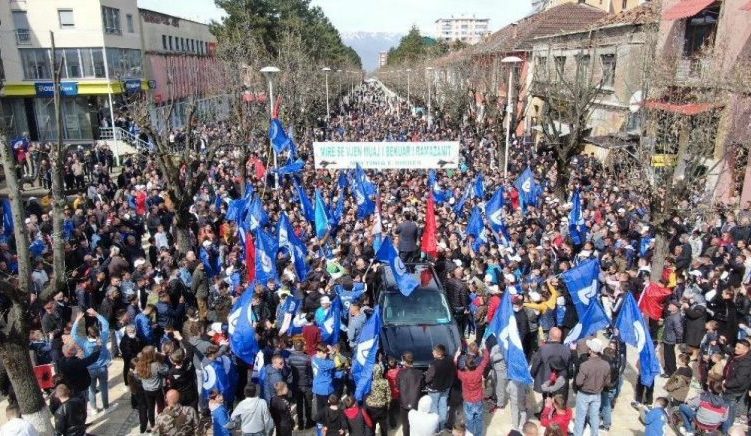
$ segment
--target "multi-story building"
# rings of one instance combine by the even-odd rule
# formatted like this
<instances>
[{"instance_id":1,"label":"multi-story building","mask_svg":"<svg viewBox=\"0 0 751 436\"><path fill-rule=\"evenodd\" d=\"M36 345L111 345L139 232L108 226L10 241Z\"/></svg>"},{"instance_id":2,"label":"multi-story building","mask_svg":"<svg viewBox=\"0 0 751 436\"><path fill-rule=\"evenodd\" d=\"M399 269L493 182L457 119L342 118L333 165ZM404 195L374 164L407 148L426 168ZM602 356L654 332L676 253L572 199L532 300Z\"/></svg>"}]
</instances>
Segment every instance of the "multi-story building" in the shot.
<instances>
[{"instance_id":1,"label":"multi-story building","mask_svg":"<svg viewBox=\"0 0 751 436\"><path fill-rule=\"evenodd\" d=\"M386 51L381 51L379 54L379 63L378 61L379 68L381 68L387 65L388 59L388 52Z\"/></svg>"},{"instance_id":2,"label":"multi-story building","mask_svg":"<svg viewBox=\"0 0 751 436\"><path fill-rule=\"evenodd\" d=\"M208 25L145 9L139 9L139 19L144 57L144 75L152 80L153 88L152 92L153 102L157 107L173 103L170 125L179 127L184 123L189 105L195 98L201 110L218 109L224 105L213 100L213 96L226 94L224 90L214 88L221 85L219 65L215 57L216 45L216 37L211 33ZM159 111L154 111L151 116L155 116Z\"/></svg>"},{"instance_id":3,"label":"multi-story building","mask_svg":"<svg viewBox=\"0 0 751 436\"><path fill-rule=\"evenodd\" d=\"M57 64L61 66L63 127L64 139L72 141L89 141L98 136L98 127L111 123L108 95L135 92L146 88L142 66L143 56L137 7L135 1L110 0L51 0L35 1L11 0L0 2L0 31L4 36L0 40L0 50L4 74L4 86L0 94L5 126L12 135L27 132L33 140L51 140L57 137L53 99L53 61L51 35L54 31Z\"/></svg>"},{"instance_id":4,"label":"multi-story building","mask_svg":"<svg viewBox=\"0 0 751 436\"><path fill-rule=\"evenodd\" d=\"M489 24L490 20L488 18L460 17L456 18L452 16L451 18L443 18L435 21L435 28L438 39L446 41L460 41L469 44L475 44L481 41L490 34Z\"/></svg>"}]
</instances>

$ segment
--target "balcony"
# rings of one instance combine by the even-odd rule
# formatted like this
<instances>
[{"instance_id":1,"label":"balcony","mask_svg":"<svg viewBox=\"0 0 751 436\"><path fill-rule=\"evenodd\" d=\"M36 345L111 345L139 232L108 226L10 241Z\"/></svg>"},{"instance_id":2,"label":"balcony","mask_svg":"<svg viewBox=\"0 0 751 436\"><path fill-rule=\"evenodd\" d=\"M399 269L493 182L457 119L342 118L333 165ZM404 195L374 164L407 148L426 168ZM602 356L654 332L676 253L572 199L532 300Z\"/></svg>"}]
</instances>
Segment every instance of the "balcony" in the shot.
<instances>
[{"instance_id":1,"label":"balcony","mask_svg":"<svg viewBox=\"0 0 751 436\"><path fill-rule=\"evenodd\" d=\"M682 58L677 61L675 78L677 83L688 84L693 84L710 79L712 64L711 59L707 57L692 57L690 58Z\"/></svg>"},{"instance_id":2,"label":"balcony","mask_svg":"<svg viewBox=\"0 0 751 436\"><path fill-rule=\"evenodd\" d=\"M31 31L28 29L16 29L15 31L16 41L17 45L29 45L32 43L31 38Z\"/></svg>"}]
</instances>

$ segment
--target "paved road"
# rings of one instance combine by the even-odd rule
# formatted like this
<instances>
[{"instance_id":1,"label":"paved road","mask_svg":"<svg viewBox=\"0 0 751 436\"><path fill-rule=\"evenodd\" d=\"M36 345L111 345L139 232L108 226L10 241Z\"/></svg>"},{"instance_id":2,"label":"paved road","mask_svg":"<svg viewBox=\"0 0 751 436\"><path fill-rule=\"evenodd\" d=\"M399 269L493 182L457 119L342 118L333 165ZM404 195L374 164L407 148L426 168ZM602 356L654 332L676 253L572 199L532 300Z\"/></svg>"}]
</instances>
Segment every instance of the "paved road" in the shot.
<instances>
[{"instance_id":1,"label":"paved road","mask_svg":"<svg viewBox=\"0 0 751 436\"><path fill-rule=\"evenodd\" d=\"M121 376L122 360L115 359L109 369L110 395L110 403L117 403L117 407L105 414L91 418L89 432L95 435L118 436L124 435L139 434L137 413L130 408L129 394L123 385ZM634 367L636 353L633 349L629 349L629 365L625 373L626 380L623 385L622 392L613 413L613 427L609 433L600 432L601 435L644 435L643 426L639 421L637 412L628 404L633 398L635 374ZM488 436L499 436L506 435L510 429L510 412L508 407L503 411L487 417L489 422L486 432ZM665 379L658 378L654 397L664 395L663 386ZM5 414L0 412L0 424L5 421ZM314 432L295 432L300 435L312 435ZM3 401L0 405L0 411L4 410L7 403ZM392 434L399 436L402 432L398 430ZM575 396L571 395L572 407ZM536 398L538 406L540 400ZM532 401L532 396L527 400Z\"/></svg>"}]
</instances>

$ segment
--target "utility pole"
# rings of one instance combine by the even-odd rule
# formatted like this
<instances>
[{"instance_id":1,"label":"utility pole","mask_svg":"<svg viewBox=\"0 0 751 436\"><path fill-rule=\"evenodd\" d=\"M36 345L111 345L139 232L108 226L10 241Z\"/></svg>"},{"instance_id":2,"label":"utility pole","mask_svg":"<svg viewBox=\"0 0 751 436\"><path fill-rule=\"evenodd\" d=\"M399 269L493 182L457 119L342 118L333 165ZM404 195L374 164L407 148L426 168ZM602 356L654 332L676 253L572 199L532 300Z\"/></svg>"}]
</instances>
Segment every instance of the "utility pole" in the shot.
<instances>
[{"instance_id":1,"label":"utility pole","mask_svg":"<svg viewBox=\"0 0 751 436\"><path fill-rule=\"evenodd\" d=\"M50 37L52 50L54 90L54 104L57 135L57 140L52 149L51 163L52 183L52 199L53 243L53 264L55 293L65 290L66 284L65 254L63 232L63 219L66 202L62 179L64 160L63 120L61 102L61 79L62 61L58 62L55 43L54 32L50 31Z\"/></svg>"}]
</instances>

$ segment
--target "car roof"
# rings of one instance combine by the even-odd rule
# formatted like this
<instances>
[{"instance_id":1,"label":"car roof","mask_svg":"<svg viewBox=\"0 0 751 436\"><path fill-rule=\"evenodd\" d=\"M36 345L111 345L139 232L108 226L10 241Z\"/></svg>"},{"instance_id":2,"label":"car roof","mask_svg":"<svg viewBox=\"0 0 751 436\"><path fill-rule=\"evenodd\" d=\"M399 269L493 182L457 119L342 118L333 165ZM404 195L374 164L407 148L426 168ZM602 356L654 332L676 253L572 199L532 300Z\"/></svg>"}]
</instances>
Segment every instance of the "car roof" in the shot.
<instances>
[{"instance_id":1,"label":"car roof","mask_svg":"<svg viewBox=\"0 0 751 436\"><path fill-rule=\"evenodd\" d=\"M415 271L410 273L414 277L419 281L420 285L417 289L438 290L442 290L442 287L434 271L429 263L414 263L405 265L408 271ZM382 268L384 291L389 292L396 290L398 287L391 268Z\"/></svg>"}]
</instances>

